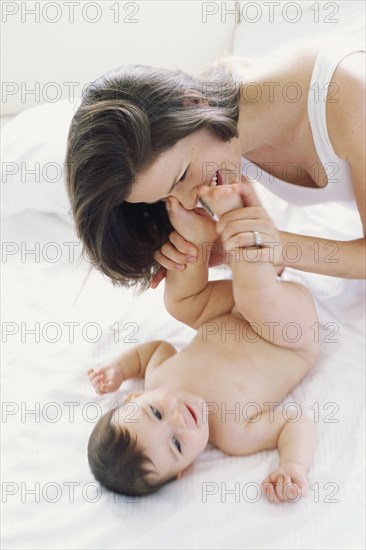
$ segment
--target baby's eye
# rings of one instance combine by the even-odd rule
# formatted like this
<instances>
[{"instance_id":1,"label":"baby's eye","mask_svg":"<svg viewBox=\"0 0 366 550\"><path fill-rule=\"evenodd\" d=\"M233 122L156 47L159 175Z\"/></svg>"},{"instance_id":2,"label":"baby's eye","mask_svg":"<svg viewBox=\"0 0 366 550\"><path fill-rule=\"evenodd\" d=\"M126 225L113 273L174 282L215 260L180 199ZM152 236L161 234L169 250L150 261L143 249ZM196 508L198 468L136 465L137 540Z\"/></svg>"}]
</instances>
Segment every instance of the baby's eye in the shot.
<instances>
[{"instance_id":1,"label":"baby's eye","mask_svg":"<svg viewBox=\"0 0 366 550\"><path fill-rule=\"evenodd\" d=\"M180 453L182 454L182 451L180 443L175 437L176 436L173 436L173 440L174 444Z\"/></svg>"},{"instance_id":2,"label":"baby's eye","mask_svg":"<svg viewBox=\"0 0 366 550\"><path fill-rule=\"evenodd\" d=\"M150 406L150 408L155 416L160 420L162 419L162 415L161 414L157 409L152 406Z\"/></svg>"}]
</instances>

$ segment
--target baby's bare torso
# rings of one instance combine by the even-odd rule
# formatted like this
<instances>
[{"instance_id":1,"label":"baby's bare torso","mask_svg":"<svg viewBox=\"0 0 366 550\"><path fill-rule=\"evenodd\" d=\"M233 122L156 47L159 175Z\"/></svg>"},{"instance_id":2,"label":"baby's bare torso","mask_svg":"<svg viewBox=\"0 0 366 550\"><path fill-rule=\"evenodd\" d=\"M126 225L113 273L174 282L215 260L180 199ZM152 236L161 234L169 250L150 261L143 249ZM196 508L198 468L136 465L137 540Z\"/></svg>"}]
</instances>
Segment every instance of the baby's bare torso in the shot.
<instances>
[{"instance_id":1,"label":"baby's bare torso","mask_svg":"<svg viewBox=\"0 0 366 550\"><path fill-rule=\"evenodd\" d=\"M210 413L208 417L210 436L209 441L224 450L227 446L226 442L233 437L238 437L246 421L257 414L259 410L268 410L270 402L279 403L293 387L297 385L307 371L307 362L298 352L277 346L262 338L252 329L247 321L238 313L232 313L210 321L202 326L192 341L182 350L163 362L159 366L147 369L145 375L145 389L150 390L163 385L197 394L210 404ZM228 412L235 411L235 415Z\"/></svg>"}]
</instances>

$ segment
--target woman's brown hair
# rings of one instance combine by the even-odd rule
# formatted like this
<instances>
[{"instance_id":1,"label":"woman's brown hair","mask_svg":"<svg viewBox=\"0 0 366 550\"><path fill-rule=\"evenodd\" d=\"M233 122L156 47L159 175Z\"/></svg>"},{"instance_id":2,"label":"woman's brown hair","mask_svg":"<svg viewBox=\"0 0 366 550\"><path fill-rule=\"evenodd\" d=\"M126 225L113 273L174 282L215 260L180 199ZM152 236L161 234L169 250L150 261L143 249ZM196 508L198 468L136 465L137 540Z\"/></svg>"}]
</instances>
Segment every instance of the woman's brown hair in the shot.
<instances>
[{"instance_id":1,"label":"woman's brown hair","mask_svg":"<svg viewBox=\"0 0 366 550\"><path fill-rule=\"evenodd\" d=\"M152 255L166 242L172 229L163 201L152 204L125 202L139 174L150 167L158 157L186 136L204 127L210 130L225 142L238 136L237 127L240 90L229 71L224 64L218 63L199 77L187 74L179 70L171 70L140 65L129 65L113 70L97 79L85 89L79 106L73 117L67 139L67 149L65 162L67 191L70 199L77 234L89 259L94 267L110 278L114 285L130 286L138 285L142 291L148 287L152 276L160 266ZM197 99L204 97L209 105L202 105Z\"/></svg>"}]
</instances>

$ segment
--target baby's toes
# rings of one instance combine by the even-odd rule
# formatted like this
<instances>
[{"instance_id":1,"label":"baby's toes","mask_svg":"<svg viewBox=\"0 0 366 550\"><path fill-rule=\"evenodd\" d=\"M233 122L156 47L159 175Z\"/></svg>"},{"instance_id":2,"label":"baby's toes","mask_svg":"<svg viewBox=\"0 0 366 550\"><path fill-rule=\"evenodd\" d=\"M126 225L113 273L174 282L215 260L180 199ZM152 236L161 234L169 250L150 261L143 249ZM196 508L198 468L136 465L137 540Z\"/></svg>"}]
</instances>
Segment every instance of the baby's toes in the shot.
<instances>
[{"instance_id":1,"label":"baby's toes","mask_svg":"<svg viewBox=\"0 0 366 550\"><path fill-rule=\"evenodd\" d=\"M232 210L242 208L242 203L240 195L239 196L231 186L221 186L213 190L209 202L211 207L218 216L220 216Z\"/></svg>"}]
</instances>

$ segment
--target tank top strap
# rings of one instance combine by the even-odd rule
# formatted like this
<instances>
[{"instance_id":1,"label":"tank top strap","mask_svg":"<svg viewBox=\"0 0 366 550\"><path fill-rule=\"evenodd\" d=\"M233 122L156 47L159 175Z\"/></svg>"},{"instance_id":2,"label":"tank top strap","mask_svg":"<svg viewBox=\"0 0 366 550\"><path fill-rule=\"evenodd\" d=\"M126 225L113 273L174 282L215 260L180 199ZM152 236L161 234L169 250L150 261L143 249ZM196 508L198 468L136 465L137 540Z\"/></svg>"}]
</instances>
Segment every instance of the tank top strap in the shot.
<instances>
[{"instance_id":1,"label":"tank top strap","mask_svg":"<svg viewBox=\"0 0 366 550\"><path fill-rule=\"evenodd\" d=\"M337 91L332 78L335 70L340 61L350 54L359 51L365 51L365 47L350 40L347 43L335 44L320 51L315 62L309 89L308 98L308 115L310 124L312 131L315 147L322 162L326 161L329 162L332 158L338 163L347 162L337 156L330 141L327 128L326 113L327 103L336 101Z\"/></svg>"}]
</instances>

